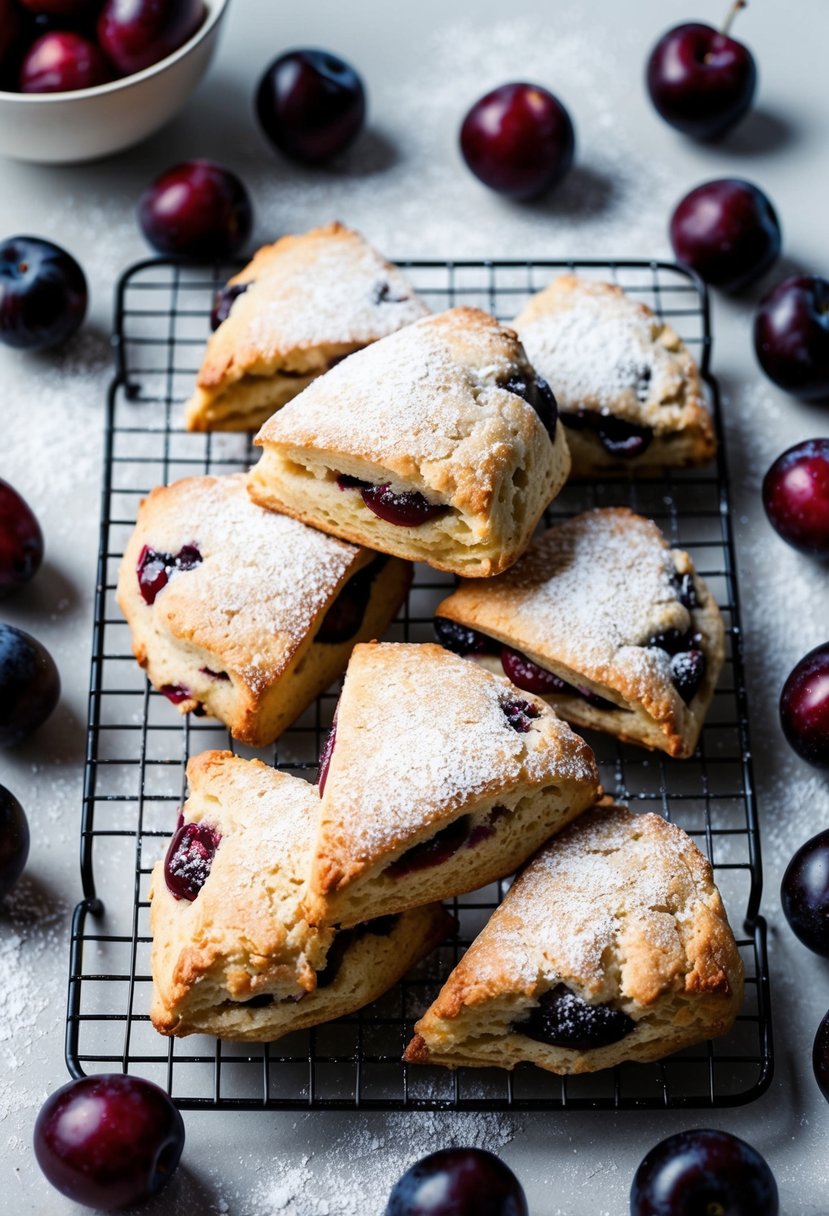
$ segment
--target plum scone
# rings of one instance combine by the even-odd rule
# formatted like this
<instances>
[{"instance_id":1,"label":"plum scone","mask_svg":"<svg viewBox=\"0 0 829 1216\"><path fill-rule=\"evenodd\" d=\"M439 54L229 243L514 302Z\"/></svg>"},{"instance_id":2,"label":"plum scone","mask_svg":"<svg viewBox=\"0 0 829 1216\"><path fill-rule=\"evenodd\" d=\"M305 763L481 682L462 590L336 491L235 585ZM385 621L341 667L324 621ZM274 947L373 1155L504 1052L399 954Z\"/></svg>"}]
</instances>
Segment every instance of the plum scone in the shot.
<instances>
[{"instance_id":1,"label":"plum scone","mask_svg":"<svg viewBox=\"0 0 829 1216\"><path fill-rule=\"evenodd\" d=\"M618 806L593 809L547 844L522 874L449 977L434 1003L418 1022L404 1058L414 1063L512 1068L524 1060L558 1074L590 1072L628 1061L653 1061L692 1044L727 1033L739 1012L743 990L743 966L709 863L684 831L653 814L636 815Z\"/></svg>"},{"instance_id":2,"label":"plum scone","mask_svg":"<svg viewBox=\"0 0 829 1216\"><path fill-rule=\"evenodd\" d=\"M547 530L512 569L489 582L465 581L437 607L435 626L438 639L449 649L472 658L493 671L503 671L519 688L545 697L561 716L578 727L602 729L621 739L685 758L694 752L724 659L724 626L716 602L685 551L671 549L656 524L622 507L590 511Z\"/></svg>"},{"instance_id":3,"label":"plum scone","mask_svg":"<svg viewBox=\"0 0 829 1216\"><path fill-rule=\"evenodd\" d=\"M159 1032L175 1036L202 1033L238 1040L265 1041L348 1014L376 999L453 930L453 918L438 904L374 921L343 932L312 927L304 916L303 899L319 806L316 790L305 781L227 752L207 752L191 759L187 770L190 792L164 861L156 864L150 880L153 994L151 1020Z\"/></svg>"},{"instance_id":4,"label":"plum scone","mask_svg":"<svg viewBox=\"0 0 829 1216\"><path fill-rule=\"evenodd\" d=\"M567 445L548 386L535 375L515 334L478 309L456 308L413 324L347 359L272 417L256 437L264 453L248 479L254 501L355 543L471 577L488 577L508 567L522 553L545 507L562 488L570 468Z\"/></svg>"},{"instance_id":5,"label":"plum scone","mask_svg":"<svg viewBox=\"0 0 829 1216\"><path fill-rule=\"evenodd\" d=\"M355 642L379 636L389 624L407 593L411 572L407 564L334 539L299 522L256 507L246 492L244 474L221 477L194 477L154 489L139 509L136 527L126 547L119 574L118 603L130 627L134 653L154 686L183 712L207 713L226 723L233 737L256 746L267 746L343 671Z\"/></svg>"},{"instance_id":6,"label":"plum scone","mask_svg":"<svg viewBox=\"0 0 829 1216\"><path fill-rule=\"evenodd\" d=\"M252 430L324 372L350 354L430 312L399 269L384 259L361 235L337 222L299 235L289 235L259 250L248 265L230 280L217 298L212 319L216 328L208 343L194 394L186 408L186 423L189 431Z\"/></svg>"}]
</instances>

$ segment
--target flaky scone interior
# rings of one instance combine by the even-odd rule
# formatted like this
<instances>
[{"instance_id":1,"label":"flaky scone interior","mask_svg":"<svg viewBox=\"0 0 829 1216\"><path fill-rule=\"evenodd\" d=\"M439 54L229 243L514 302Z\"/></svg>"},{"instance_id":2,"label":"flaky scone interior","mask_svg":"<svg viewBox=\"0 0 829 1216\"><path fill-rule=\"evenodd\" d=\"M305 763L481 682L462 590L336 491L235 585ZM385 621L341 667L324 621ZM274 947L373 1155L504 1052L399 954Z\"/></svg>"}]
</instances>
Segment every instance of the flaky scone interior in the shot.
<instances>
[{"instance_id":1,"label":"flaky scone interior","mask_svg":"<svg viewBox=\"0 0 829 1216\"><path fill-rule=\"evenodd\" d=\"M272 743L343 670L354 643L383 634L409 590L411 571L405 563L342 542L293 520L257 507L247 495L243 473L224 477L195 477L154 489L140 506L136 526L125 549L118 580L118 603L130 627L134 653L155 687L183 712L207 713L225 722L234 738L260 747Z\"/></svg>"},{"instance_id":2,"label":"flaky scone interior","mask_svg":"<svg viewBox=\"0 0 829 1216\"><path fill-rule=\"evenodd\" d=\"M264 453L249 476L249 491L258 504L291 515L327 532L374 549L472 577L487 577L511 565L524 549L543 510L562 487L569 471L567 444L548 387L536 377L515 334L478 309L457 308L407 327L344 361L270 419L256 438Z\"/></svg>"},{"instance_id":3,"label":"flaky scone interior","mask_svg":"<svg viewBox=\"0 0 829 1216\"><path fill-rule=\"evenodd\" d=\"M466 580L437 607L435 632L445 645L493 671L503 672L520 687L542 696L572 725L606 731L621 739L684 758L694 753L724 660L724 626L718 606L687 552L671 548L655 524L624 507L590 511L553 527L539 537L513 568L489 582Z\"/></svg>"},{"instance_id":4,"label":"flaky scone interior","mask_svg":"<svg viewBox=\"0 0 829 1216\"><path fill-rule=\"evenodd\" d=\"M316 790L304 781L226 752L205 752L188 764L190 792L165 861L156 864L150 881L153 993L151 1019L157 1031L174 1036L202 1033L243 1041L270 1041L288 1033L348 1014L379 997L452 930L452 919L439 904L358 926L348 932L313 928L305 917L303 899L319 806Z\"/></svg>"},{"instance_id":5,"label":"flaky scone interior","mask_svg":"<svg viewBox=\"0 0 829 1216\"><path fill-rule=\"evenodd\" d=\"M330 747L321 773L322 809L310 870L308 913L313 923L347 925L470 891L511 874L536 848L594 801L599 779L592 751L538 697L522 693L507 681L431 645L383 643L357 646L347 670Z\"/></svg>"},{"instance_id":6,"label":"flaky scone interior","mask_svg":"<svg viewBox=\"0 0 829 1216\"><path fill-rule=\"evenodd\" d=\"M416 320L430 312L401 271L378 253L360 234L336 222L299 235L290 235L260 249L249 264L230 280L217 299L213 314L218 326L209 340L194 394L186 406L186 426L191 431L240 431L256 429L273 413L331 367L355 351Z\"/></svg>"},{"instance_id":7,"label":"flaky scone interior","mask_svg":"<svg viewBox=\"0 0 829 1216\"><path fill-rule=\"evenodd\" d=\"M683 831L653 814L635 816L621 807L594 808L547 844L519 878L447 980L434 1003L417 1023L404 1059L414 1063L511 1068L524 1061L559 1074L597 1071L623 1062L656 1060L697 1042L727 1033L737 1016L743 996L743 965L707 860Z\"/></svg>"},{"instance_id":8,"label":"flaky scone interior","mask_svg":"<svg viewBox=\"0 0 829 1216\"><path fill-rule=\"evenodd\" d=\"M674 468L705 463L713 456L716 446L714 427L693 356L674 330L644 304L614 285L565 273L532 298L514 322L531 362L550 384L556 396L572 457L572 477L589 477L612 474L652 475Z\"/></svg>"}]
</instances>

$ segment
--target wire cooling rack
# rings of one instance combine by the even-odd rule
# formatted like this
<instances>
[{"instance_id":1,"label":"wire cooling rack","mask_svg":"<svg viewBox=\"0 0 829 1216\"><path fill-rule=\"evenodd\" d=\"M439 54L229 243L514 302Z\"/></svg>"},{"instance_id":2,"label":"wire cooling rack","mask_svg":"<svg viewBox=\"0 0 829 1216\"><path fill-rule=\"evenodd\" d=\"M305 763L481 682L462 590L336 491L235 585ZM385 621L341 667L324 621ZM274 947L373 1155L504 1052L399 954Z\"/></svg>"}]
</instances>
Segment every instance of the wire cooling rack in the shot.
<instances>
[{"instance_id":1,"label":"wire cooling rack","mask_svg":"<svg viewBox=\"0 0 829 1216\"><path fill-rule=\"evenodd\" d=\"M672 323L698 358L717 423L721 445L716 465L659 479L568 486L548 513L553 520L593 506L626 505L656 520L673 543L687 549L719 601L726 623L727 660L696 754L680 762L591 733L607 791L638 810L655 810L685 828L710 859L733 926L743 926L738 942L747 977L745 1005L731 1035L650 1065L630 1064L584 1077L559 1078L525 1065L512 1072L408 1066L399 1059L412 1027L502 894L500 883L450 902L461 927L457 939L441 947L376 1004L348 1018L261 1046L224 1043L201 1036L169 1041L156 1033L147 1019L150 996L148 881L154 863L164 852L184 792L187 757L209 747L227 747L251 756L210 719L183 718L150 688L131 654L129 636L114 599L118 565L142 494L184 475L234 472L256 459L248 436L187 434L181 417L202 355L213 294L233 268L197 269L162 260L140 263L126 272L117 291L115 326L117 372L109 395L81 845L83 893L72 924L66 1053L72 1075L123 1069L161 1083L181 1108L522 1110L727 1107L759 1097L772 1079L772 1048L764 920L758 915L762 878L752 777L728 483L716 384L709 372L711 342L706 291L688 272L662 262L403 262L416 288L436 311L461 303L480 306L506 320L562 269L616 282ZM266 755L277 766L314 780L318 754L338 695L332 688L312 706ZM433 611L452 579L420 566L407 605L387 636L394 640L430 640Z\"/></svg>"}]
</instances>

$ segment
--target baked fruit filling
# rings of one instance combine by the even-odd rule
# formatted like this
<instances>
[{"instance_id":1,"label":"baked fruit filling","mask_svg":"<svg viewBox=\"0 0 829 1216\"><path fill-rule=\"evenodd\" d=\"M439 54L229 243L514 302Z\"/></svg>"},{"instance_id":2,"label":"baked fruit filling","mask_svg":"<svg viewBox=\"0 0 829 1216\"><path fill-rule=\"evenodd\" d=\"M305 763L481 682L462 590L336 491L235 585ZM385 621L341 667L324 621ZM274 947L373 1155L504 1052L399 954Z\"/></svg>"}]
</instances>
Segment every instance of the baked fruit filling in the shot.
<instances>
[{"instance_id":1,"label":"baked fruit filling","mask_svg":"<svg viewBox=\"0 0 829 1216\"><path fill-rule=\"evenodd\" d=\"M385 937L391 935L400 918L398 914L376 918L351 928L338 930L326 956L325 967L316 972L318 989L328 988L336 979L352 946L367 935Z\"/></svg>"},{"instance_id":2,"label":"baked fruit filling","mask_svg":"<svg viewBox=\"0 0 829 1216\"><path fill-rule=\"evenodd\" d=\"M215 855L221 841L221 833L203 822L185 822L180 813L175 833L171 840L164 862L164 874L167 887L174 897L192 902L197 898L211 870Z\"/></svg>"},{"instance_id":3,"label":"baked fruit filling","mask_svg":"<svg viewBox=\"0 0 829 1216\"><path fill-rule=\"evenodd\" d=\"M216 293L210 318L211 328L214 332L228 318L233 304L238 297L246 292L254 280L242 283L228 284Z\"/></svg>"},{"instance_id":4,"label":"baked fruit filling","mask_svg":"<svg viewBox=\"0 0 829 1216\"><path fill-rule=\"evenodd\" d=\"M336 474L337 487L342 491L359 490L364 503L375 515L387 522L397 526L417 527L447 512L449 508L441 504L432 504L418 491L394 491L389 482L377 485L349 475Z\"/></svg>"},{"instance_id":5,"label":"baked fruit filling","mask_svg":"<svg viewBox=\"0 0 829 1216\"><path fill-rule=\"evenodd\" d=\"M537 374L532 378L512 374L503 386L506 390L523 398L535 411L552 441L554 441L558 414L557 404L553 393L547 381Z\"/></svg>"},{"instance_id":6,"label":"baked fruit filling","mask_svg":"<svg viewBox=\"0 0 829 1216\"><path fill-rule=\"evenodd\" d=\"M452 858L464 848L471 849L493 835L497 821L509 812L507 807L497 805L482 819L467 814L458 818L430 838L413 846L388 866L384 872L388 877L398 878L442 864Z\"/></svg>"},{"instance_id":7,"label":"baked fruit filling","mask_svg":"<svg viewBox=\"0 0 829 1216\"><path fill-rule=\"evenodd\" d=\"M608 1004L591 1004L586 1002L564 984L558 984L543 994L537 1005L530 1010L526 1019L512 1025L511 1031L554 1047L585 1051L610 1045L622 1040L636 1029L636 1024L628 1015Z\"/></svg>"},{"instance_id":8,"label":"baked fruit filling","mask_svg":"<svg viewBox=\"0 0 829 1216\"><path fill-rule=\"evenodd\" d=\"M654 436L654 430L650 426L636 424L622 418L607 414L586 410L573 413L561 413L561 421L567 429L578 431L588 431L595 435L604 450L613 457L624 459L632 459L644 454L650 446Z\"/></svg>"},{"instance_id":9,"label":"baked fruit filling","mask_svg":"<svg viewBox=\"0 0 829 1216\"><path fill-rule=\"evenodd\" d=\"M376 577L388 562L387 555L378 555L371 562L356 573L344 586L327 612L314 638L314 642L323 644L336 645L344 643L356 635L362 624L371 594L372 585Z\"/></svg>"},{"instance_id":10,"label":"baked fruit filling","mask_svg":"<svg viewBox=\"0 0 829 1216\"><path fill-rule=\"evenodd\" d=\"M176 555L158 551L145 545L141 550L136 571L142 597L148 605L153 605L158 594L167 586L170 579L174 574L191 570L202 563L202 554L194 543L182 547Z\"/></svg>"}]
</instances>

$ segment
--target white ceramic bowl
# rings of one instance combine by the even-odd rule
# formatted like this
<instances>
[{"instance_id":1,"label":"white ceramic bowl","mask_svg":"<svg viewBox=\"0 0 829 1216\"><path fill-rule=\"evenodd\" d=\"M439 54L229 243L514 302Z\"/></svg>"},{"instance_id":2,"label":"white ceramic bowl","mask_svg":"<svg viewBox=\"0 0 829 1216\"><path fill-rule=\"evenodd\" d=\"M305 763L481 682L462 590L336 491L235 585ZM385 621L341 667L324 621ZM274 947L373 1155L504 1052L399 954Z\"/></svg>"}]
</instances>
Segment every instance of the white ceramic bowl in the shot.
<instances>
[{"instance_id":1,"label":"white ceramic bowl","mask_svg":"<svg viewBox=\"0 0 829 1216\"><path fill-rule=\"evenodd\" d=\"M24 94L0 91L0 154L32 162L56 164L81 162L101 158L137 143L171 119L189 97L207 69L217 46L219 28L230 0L205 0L206 20L192 38L170 56L137 73L106 84L70 92L42 94Z\"/></svg>"}]
</instances>

